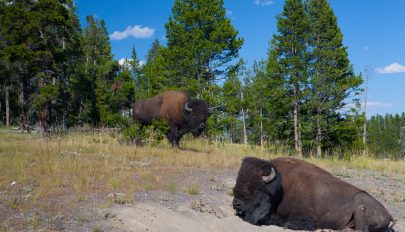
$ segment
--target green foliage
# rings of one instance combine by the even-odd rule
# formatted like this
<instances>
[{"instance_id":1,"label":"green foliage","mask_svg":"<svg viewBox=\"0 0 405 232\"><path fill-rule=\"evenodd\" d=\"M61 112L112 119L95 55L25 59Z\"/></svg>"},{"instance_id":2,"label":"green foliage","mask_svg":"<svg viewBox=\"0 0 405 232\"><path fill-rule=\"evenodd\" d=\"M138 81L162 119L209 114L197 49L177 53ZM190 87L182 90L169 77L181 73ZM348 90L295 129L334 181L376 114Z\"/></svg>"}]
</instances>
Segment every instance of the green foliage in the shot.
<instances>
[{"instance_id":1,"label":"green foliage","mask_svg":"<svg viewBox=\"0 0 405 232\"><path fill-rule=\"evenodd\" d=\"M354 105L359 100L355 97L360 93L360 86L362 83L362 77L354 75L345 46L343 46L343 36L337 24L337 20L327 0L308 0L306 3L306 10L309 18L311 29L308 45L312 50L309 54L310 60L308 69L310 75L309 84L310 88L308 90L311 94L307 107L310 112L315 112L311 115L310 124L313 129L308 132L315 135L314 137L308 136L310 140L315 139L315 146L323 147L329 143L335 143L339 141L328 141L333 128L327 126L338 124L342 117L341 111L347 103L347 99L352 100Z\"/></svg>"},{"instance_id":2,"label":"green foliage","mask_svg":"<svg viewBox=\"0 0 405 232\"><path fill-rule=\"evenodd\" d=\"M217 75L220 75L227 71L223 68L233 59L237 57L239 50L243 43L243 39L237 37L238 32L233 28L229 19L225 17L226 11L223 5L223 0L175 0L169 22L165 25L167 42L167 48L161 50L164 71L161 75L167 82L168 86L184 89L186 87L192 96L202 96L207 87L215 83Z\"/></svg>"},{"instance_id":3,"label":"green foliage","mask_svg":"<svg viewBox=\"0 0 405 232\"><path fill-rule=\"evenodd\" d=\"M145 138L145 129L142 125L138 123L135 123L130 126L124 129L122 135L122 139L124 142L136 144L142 144L146 143Z\"/></svg>"},{"instance_id":4,"label":"green foliage","mask_svg":"<svg viewBox=\"0 0 405 232\"><path fill-rule=\"evenodd\" d=\"M32 115L38 114L45 110L51 112L51 116L46 120L50 123L66 125L68 103L69 99L68 88L69 77L68 72L78 64L80 52L79 40L81 31L72 1L17 1L12 4L2 4L1 8L0 29L1 38L0 45L5 47L0 49L0 64L7 80L5 84L12 88L11 95L20 95L20 103L12 105L10 110L14 116L21 118L27 123ZM38 98L34 105L32 99L34 95ZM60 91L50 91L58 89ZM57 104L54 99L58 99Z\"/></svg>"},{"instance_id":5,"label":"green foliage","mask_svg":"<svg viewBox=\"0 0 405 232\"><path fill-rule=\"evenodd\" d=\"M304 120L301 116L307 94L307 92L304 88L308 83L309 76L307 72L307 66L308 48L307 44L310 30L310 25L301 0L286 0L282 13L277 16L277 28L278 32L271 41L271 47L269 53L268 69L272 72L274 71L275 81L278 84L273 87L276 93L284 97L282 104L291 107L282 107L283 111L275 115L277 121L285 124L290 120L285 121L286 115L292 115L293 125L294 137L295 150L298 155L301 155L302 145L301 137Z\"/></svg>"},{"instance_id":6,"label":"green foliage","mask_svg":"<svg viewBox=\"0 0 405 232\"><path fill-rule=\"evenodd\" d=\"M350 100L354 104L358 102L357 96L360 94L361 76L354 75L346 50L342 43L342 35L332 10L326 0L307 0L304 6L301 0L286 0L283 13L278 16L278 33L272 38L267 64L267 71L268 79L260 84L266 87L270 92L267 96L271 103L266 112L271 121L268 126L272 132L269 133L270 139L283 140L290 144L294 144L297 154L302 150L309 152L316 149L317 156L321 156L322 150L326 151L341 146L348 146L352 149L362 147L359 143L359 127L350 125L352 113L342 110Z\"/></svg>"},{"instance_id":7,"label":"green foliage","mask_svg":"<svg viewBox=\"0 0 405 232\"><path fill-rule=\"evenodd\" d=\"M405 113L400 115L396 114L396 115L387 114L384 116L379 115L373 116L368 120L367 125L367 145L370 153L375 155L377 159L378 158L391 158L398 159L404 156L401 153L401 147L403 147L403 138L400 137L404 130L400 128L405 126Z\"/></svg>"},{"instance_id":8,"label":"green foliage","mask_svg":"<svg viewBox=\"0 0 405 232\"><path fill-rule=\"evenodd\" d=\"M130 126L123 130L122 141L133 144L144 145L148 144L153 146L159 144L163 140L170 129L168 124L166 120L153 120L152 124L148 126L144 126L139 123L134 123Z\"/></svg>"}]
</instances>

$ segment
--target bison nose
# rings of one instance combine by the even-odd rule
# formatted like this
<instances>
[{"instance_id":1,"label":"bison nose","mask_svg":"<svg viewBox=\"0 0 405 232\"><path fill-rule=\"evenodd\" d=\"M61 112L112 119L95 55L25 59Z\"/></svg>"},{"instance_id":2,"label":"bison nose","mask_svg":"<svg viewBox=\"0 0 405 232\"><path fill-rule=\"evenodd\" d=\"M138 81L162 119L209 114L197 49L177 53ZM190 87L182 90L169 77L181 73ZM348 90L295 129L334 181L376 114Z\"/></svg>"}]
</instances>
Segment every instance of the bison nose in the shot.
<instances>
[{"instance_id":1,"label":"bison nose","mask_svg":"<svg viewBox=\"0 0 405 232\"><path fill-rule=\"evenodd\" d=\"M205 123L201 123L200 126L200 128L205 128L206 126L206 124Z\"/></svg>"},{"instance_id":2,"label":"bison nose","mask_svg":"<svg viewBox=\"0 0 405 232\"><path fill-rule=\"evenodd\" d=\"M241 206L242 206L242 202L238 199L235 198L232 203L233 204L233 208L236 210L240 210Z\"/></svg>"}]
</instances>

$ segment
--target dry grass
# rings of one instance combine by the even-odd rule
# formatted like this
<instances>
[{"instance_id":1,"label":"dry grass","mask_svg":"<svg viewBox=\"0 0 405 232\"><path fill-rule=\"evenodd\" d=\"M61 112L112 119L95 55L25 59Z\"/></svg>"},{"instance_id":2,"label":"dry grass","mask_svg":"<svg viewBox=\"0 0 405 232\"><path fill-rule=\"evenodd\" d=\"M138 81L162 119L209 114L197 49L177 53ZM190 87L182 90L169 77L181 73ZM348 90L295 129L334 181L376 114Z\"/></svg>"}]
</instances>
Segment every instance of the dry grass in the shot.
<instances>
[{"instance_id":1,"label":"dry grass","mask_svg":"<svg viewBox=\"0 0 405 232\"><path fill-rule=\"evenodd\" d=\"M117 135L105 133L93 134L74 133L60 137L41 138L34 134L18 134L1 132L0 137L0 193L4 193L4 199L0 199L0 204L2 200L10 210L22 211L38 207L48 212L59 212L61 205L65 208L74 207L81 201L104 203L106 196L111 193L122 193L128 196L132 196L133 192L148 189L165 189L171 192L176 192L178 188L176 179L193 169L212 171L238 167L243 157L248 156L254 156L267 159L283 155L281 154L270 154L258 147L233 144L225 144L224 146L208 145L206 140L183 140L182 149L172 149L166 141L157 147L138 147L120 144ZM360 156L348 161L333 159L309 159L309 161L329 170L336 167L348 167L377 170L392 173L405 172L404 163L384 160L375 160ZM198 188L189 185L188 194L198 194ZM35 214L30 222L33 227L39 226ZM29 200L22 200L28 196Z\"/></svg>"},{"instance_id":2,"label":"dry grass","mask_svg":"<svg viewBox=\"0 0 405 232\"><path fill-rule=\"evenodd\" d=\"M102 192L128 192L159 187L159 183L164 181L164 177L186 168L197 168L207 170L219 170L238 167L243 157L248 156L254 156L269 159L282 154L269 154L258 147L235 144L225 144L225 146L208 145L204 139L183 141L183 149L172 149L166 142L156 147L137 147L120 144L116 135L106 133L96 134L72 134L61 137L41 138L34 134L6 134L2 133L0 143L0 185L2 189L8 189L14 180L18 185L23 183L30 184L35 183L36 187L34 195L36 199L50 195L63 194L67 189L75 193L81 199L83 194ZM348 167L377 170L389 172L398 172L403 171L403 162L384 160L376 160L361 156L356 156L349 161L341 160L335 158L329 159L307 159L311 162L328 169L335 167ZM135 181L127 181L131 178Z\"/></svg>"},{"instance_id":3,"label":"dry grass","mask_svg":"<svg viewBox=\"0 0 405 232\"><path fill-rule=\"evenodd\" d=\"M182 149L171 149L170 145L165 142L157 147L138 147L120 144L117 135L105 133L95 134L74 133L59 137L42 138L35 134L19 134L2 132L0 142L0 190L18 198L6 199L10 208L17 209L29 208L35 205L48 206L47 211L51 211L58 207L55 203L46 199L58 199L73 206L78 202L88 200L101 201L110 193L123 193L130 197L134 191L149 189L166 188L176 192L176 187L169 184L177 181L172 178L191 169L215 170L229 168L238 166L242 157L249 155L254 155L269 159L269 155L251 147L246 147L239 145L226 145L225 147L209 146L205 140L193 140L187 141ZM21 200L25 195L29 195L30 201Z\"/></svg>"}]
</instances>

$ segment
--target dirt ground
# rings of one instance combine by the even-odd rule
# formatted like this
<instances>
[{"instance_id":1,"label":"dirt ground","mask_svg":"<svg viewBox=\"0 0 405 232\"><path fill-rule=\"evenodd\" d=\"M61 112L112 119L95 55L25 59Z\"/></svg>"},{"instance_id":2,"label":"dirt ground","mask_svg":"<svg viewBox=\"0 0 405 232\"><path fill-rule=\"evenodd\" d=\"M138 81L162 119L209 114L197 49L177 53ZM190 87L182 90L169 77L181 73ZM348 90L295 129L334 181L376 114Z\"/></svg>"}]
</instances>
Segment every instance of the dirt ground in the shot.
<instances>
[{"instance_id":1,"label":"dirt ground","mask_svg":"<svg viewBox=\"0 0 405 232\"><path fill-rule=\"evenodd\" d=\"M232 198L231 193L237 173L236 169L217 172L212 172L195 169L190 169L186 174L178 177L172 187L168 186L165 190L151 190L133 193L133 195L125 198L130 198L130 202L120 202L109 205L82 203L75 211L65 215L48 215L51 225L42 231L157 231L171 232L206 231L275 231L292 231L274 226L256 226L248 224L235 216L231 204ZM405 174L399 174L393 175L375 171L337 168L330 171L337 176L367 191L383 203L391 214L398 220L394 228L398 232L405 232ZM188 188L189 183L197 183L193 190ZM6 227L13 231L21 231L16 227ZM115 197L119 198L122 194L117 192ZM24 231L33 231L28 229Z\"/></svg>"},{"instance_id":2,"label":"dirt ground","mask_svg":"<svg viewBox=\"0 0 405 232\"><path fill-rule=\"evenodd\" d=\"M102 222L101 228L107 231L165 231L169 232L176 231L291 231L275 226L254 226L247 223L235 216L231 206L232 197L231 192L238 170L231 170L215 173L211 173L195 170L189 176L184 176L183 181L185 183L191 180L195 183L199 183L199 192L195 196L183 191L169 191L157 190L134 193L134 203L129 205L116 205L109 209L100 211L101 216L107 214L113 215ZM394 228L398 232L405 232L405 176L391 176L380 172L363 170L347 169L336 169L330 171L341 178L369 192L385 205L391 214L398 220Z\"/></svg>"}]
</instances>

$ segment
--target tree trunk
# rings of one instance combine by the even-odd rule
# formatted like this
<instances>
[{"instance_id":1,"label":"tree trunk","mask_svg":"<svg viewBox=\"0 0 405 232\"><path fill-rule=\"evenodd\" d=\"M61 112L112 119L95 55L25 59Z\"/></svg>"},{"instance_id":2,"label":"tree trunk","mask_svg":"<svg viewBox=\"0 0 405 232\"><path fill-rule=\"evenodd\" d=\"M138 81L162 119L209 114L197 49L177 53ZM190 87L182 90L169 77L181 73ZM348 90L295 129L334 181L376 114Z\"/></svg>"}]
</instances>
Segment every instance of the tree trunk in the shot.
<instances>
[{"instance_id":1,"label":"tree trunk","mask_svg":"<svg viewBox=\"0 0 405 232\"><path fill-rule=\"evenodd\" d=\"M317 122L317 136L316 134L317 149L316 154L317 158L321 158L322 154L321 144L322 140L322 131L320 123L320 119L318 117Z\"/></svg>"},{"instance_id":2,"label":"tree trunk","mask_svg":"<svg viewBox=\"0 0 405 232\"><path fill-rule=\"evenodd\" d=\"M10 85L6 84L5 89L5 101L6 107L5 105L6 109L6 127L10 127L10 108L9 99L10 101L9 96L9 86Z\"/></svg>"},{"instance_id":3,"label":"tree trunk","mask_svg":"<svg viewBox=\"0 0 405 232\"><path fill-rule=\"evenodd\" d=\"M248 143L247 134L246 125L245 112L243 108L242 109L242 118L243 128L243 132L244 144L247 145Z\"/></svg>"},{"instance_id":4,"label":"tree trunk","mask_svg":"<svg viewBox=\"0 0 405 232\"><path fill-rule=\"evenodd\" d=\"M62 84L62 100L63 110L62 121L63 131L66 132L67 126L67 114L68 109L67 104L68 104L67 99L67 92L68 84L66 66L66 62L63 63L63 68L62 79L63 77ZM65 42L65 38L63 38L62 41L62 47L65 52L66 47Z\"/></svg>"},{"instance_id":5,"label":"tree trunk","mask_svg":"<svg viewBox=\"0 0 405 232\"><path fill-rule=\"evenodd\" d=\"M367 134L367 119L366 115L367 105L368 85L369 78L370 74L370 69L372 69L368 66L365 71L366 76L365 89L364 109L364 116L363 133L363 142L364 146L363 155L367 155L367 146L366 142Z\"/></svg>"},{"instance_id":6,"label":"tree trunk","mask_svg":"<svg viewBox=\"0 0 405 232\"><path fill-rule=\"evenodd\" d=\"M300 128L301 126L299 122L299 113L298 94L298 86L296 85L294 85L294 96L295 98L293 107L294 121L294 135L295 147L296 155L299 155L297 156L302 157L301 139L300 132Z\"/></svg>"},{"instance_id":7,"label":"tree trunk","mask_svg":"<svg viewBox=\"0 0 405 232\"><path fill-rule=\"evenodd\" d=\"M405 162L405 126L403 127L401 127L400 130L400 143L401 147L400 154L404 160Z\"/></svg>"},{"instance_id":8,"label":"tree trunk","mask_svg":"<svg viewBox=\"0 0 405 232\"><path fill-rule=\"evenodd\" d=\"M22 108L22 110L20 116L20 126L23 131L27 130L29 133L28 116L27 114L28 110L27 102L28 92L28 86L26 78L25 78L22 76L21 76L20 81L21 79L21 85L20 100ZM22 74L21 74L20 75L24 75Z\"/></svg>"},{"instance_id":9,"label":"tree trunk","mask_svg":"<svg viewBox=\"0 0 405 232\"><path fill-rule=\"evenodd\" d=\"M261 106L260 111L260 145L263 150L264 143L263 132L263 110Z\"/></svg>"},{"instance_id":10,"label":"tree trunk","mask_svg":"<svg viewBox=\"0 0 405 232\"><path fill-rule=\"evenodd\" d=\"M242 118L243 128L244 144L247 145L248 143L247 134L246 125L245 112L243 106L242 108ZM243 102L243 91L241 91L241 102Z\"/></svg>"}]
</instances>

